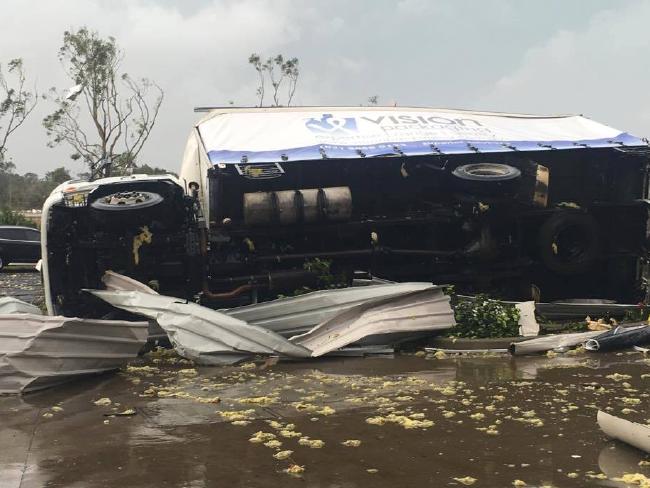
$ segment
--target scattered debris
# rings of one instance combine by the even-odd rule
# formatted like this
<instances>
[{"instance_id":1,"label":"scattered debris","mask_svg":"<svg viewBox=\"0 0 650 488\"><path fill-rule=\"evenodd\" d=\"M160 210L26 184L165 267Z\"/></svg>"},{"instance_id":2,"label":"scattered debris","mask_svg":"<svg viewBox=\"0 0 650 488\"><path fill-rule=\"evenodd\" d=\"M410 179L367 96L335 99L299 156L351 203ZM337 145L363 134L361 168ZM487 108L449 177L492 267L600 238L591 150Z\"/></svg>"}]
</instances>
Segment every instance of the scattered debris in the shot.
<instances>
[{"instance_id":1,"label":"scattered debris","mask_svg":"<svg viewBox=\"0 0 650 488\"><path fill-rule=\"evenodd\" d=\"M533 301L524 302L518 303L514 306L519 310L519 334L526 337L539 335L540 327L535 316L535 302Z\"/></svg>"},{"instance_id":2,"label":"scattered debris","mask_svg":"<svg viewBox=\"0 0 650 488\"><path fill-rule=\"evenodd\" d=\"M0 344L0 393L22 393L50 387L81 376L119 369L129 360L135 358L147 339L148 322L86 319L39 315L24 313L0 315L0 336L3 340Z\"/></svg>"},{"instance_id":3,"label":"scattered debris","mask_svg":"<svg viewBox=\"0 0 650 488\"><path fill-rule=\"evenodd\" d=\"M592 331L604 331L611 330L612 324L607 323L601 318L597 320L592 320L588 315L586 318L587 328Z\"/></svg>"},{"instance_id":4,"label":"scattered debris","mask_svg":"<svg viewBox=\"0 0 650 488\"><path fill-rule=\"evenodd\" d=\"M507 353L508 349L504 348L482 349L460 349L440 348L436 348L426 347L425 350L427 353L431 353L438 359L446 357L446 355L451 354L500 354Z\"/></svg>"},{"instance_id":5,"label":"scattered debris","mask_svg":"<svg viewBox=\"0 0 650 488\"><path fill-rule=\"evenodd\" d=\"M41 310L36 306L13 297L7 297L9 296L0 298L0 315L9 314L20 313L24 313L36 315L42 315Z\"/></svg>"},{"instance_id":6,"label":"scattered debris","mask_svg":"<svg viewBox=\"0 0 650 488\"><path fill-rule=\"evenodd\" d=\"M310 356L310 351L299 345L294 344L272 331L259 327L250 325L243 321L203 306L176 298L145 293L141 291L106 291L92 290L91 293L118 308L154 319L167 333L174 347L180 355L203 365L233 364L247 358L253 354L274 355L297 358Z\"/></svg>"},{"instance_id":7,"label":"scattered debris","mask_svg":"<svg viewBox=\"0 0 650 488\"><path fill-rule=\"evenodd\" d=\"M393 342L415 337L419 333L452 328L455 323L448 296L439 288L431 287L428 289L407 293L393 297L371 300L340 313L303 335L293 337L291 341L312 351L311 356L316 357L356 342L361 339L379 336L391 335L393 339L381 337L382 342L386 341Z\"/></svg>"},{"instance_id":8,"label":"scattered debris","mask_svg":"<svg viewBox=\"0 0 650 488\"><path fill-rule=\"evenodd\" d=\"M619 326L612 330L608 331L586 341L584 346L586 350L594 352L601 352L617 350L650 343L650 326L635 326L626 328Z\"/></svg>"},{"instance_id":9,"label":"scattered debris","mask_svg":"<svg viewBox=\"0 0 650 488\"><path fill-rule=\"evenodd\" d=\"M292 464L292 465L285 469L284 471L288 474L294 475L298 475L302 474L305 470L304 466L296 465L298 464Z\"/></svg>"},{"instance_id":10,"label":"scattered debris","mask_svg":"<svg viewBox=\"0 0 650 488\"><path fill-rule=\"evenodd\" d=\"M360 440L352 439L348 439L350 440L343 441L341 444L347 447L358 447L361 445L362 441Z\"/></svg>"},{"instance_id":11,"label":"scattered debris","mask_svg":"<svg viewBox=\"0 0 650 488\"><path fill-rule=\"evenodd\" d=\"M453 479L458 482L466 486L470 486L476 483L477 479L469 476L467 476L460 478L461 477L453 478Z\"/></svg>"},{"instance_id":12,"label":"scattered debris","mask_svg":"<svg viewBox=\"0 0 650 488\"><path fill-rule=\"evenodd\" d=\"M650 426L639 424L620 418L614 416L599 410L597 416L597 421L602 431L610 437L617 439L650 454Z\"/></svg>"},{"instance_id":13,"label":"scattered debris","mask_svg":"<svg viewBox=\"0 0 650 488\"><path fill-rule=\"evenodd\" d=\"M393 297L407 293L431 288L431 283L389 283L381 285L357 286L346 288L316 291L293 297L284 298L220 311L226 314L244 321L251 325L256 325L273 331L285 337L289 337L307 332L316 326L342 312L370 300Z\"/></svg>"},{"instance_id":14,"label":"scattered debris","mask_svg":"<svg viewBox=\"0 0 650 488\"><path fill-rule=\"evenodd\" d=\"M588 340L601 334L599 331L591 331L587 332L562 334L557 334L542 336L532 339L519 342L513 342L510 346L509 350L511 354L516 355L534 354L561 348L570 348L579 345Z\"/></svg>"},{"instance_id":15,"label":"scattered debris","mask_svg":"<svg viewBox=\"0 0 650 488\"><path fill-rule=\"evenodd\" d=\"M114 272L105 278L113 290L87 290L91 293L118 308L154 319L167 333L170 340L179 354L200 364L231 364L247 358L254 354L279 356L293 358L316 357L336 351L364 339L369 344L359 343L360 347L371 346L375 348L378 340L382 344L393 343L412 338L420 334L452 327L455 323L448 296L440 288L427 284L384 285L360 287L345 294L314 292L315 297L278 300L264 304L246 307L246 314L239 313L234 309L225 313L179 299L147 292L147 286L124 278ZM315 315L309 313L302 323L297 318L309 303L320 306L320 317L324 314L325 297L333 297L338 306L326 313L331 317L303 334L287 339L272 330L243 321L235 316L247 316L261 324L264 317L289 317L292 322L291 330L299 330L311 325Z\"/></svg>"}]
</instances>

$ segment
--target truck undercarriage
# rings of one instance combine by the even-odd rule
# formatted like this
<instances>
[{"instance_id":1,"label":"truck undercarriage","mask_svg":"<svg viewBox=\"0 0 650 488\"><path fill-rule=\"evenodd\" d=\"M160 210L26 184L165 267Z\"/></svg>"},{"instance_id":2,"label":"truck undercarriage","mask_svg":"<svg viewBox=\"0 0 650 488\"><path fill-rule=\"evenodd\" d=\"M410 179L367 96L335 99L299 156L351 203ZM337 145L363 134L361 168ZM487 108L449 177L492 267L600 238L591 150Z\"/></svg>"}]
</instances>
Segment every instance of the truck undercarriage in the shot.
<instances>
[{"instance_id":1,"label":"truck undercarriage","mask_svg":"<svg viewBox=\"0 0 650 488\"><path fill-rule=\"evenodd\" d=\"M618 148L444 155L369 157L264 163L217 164L208 170L209 208L202 208L195 181L187 183L187 190L171 179L143 180L137 178L101 185L81 197L72 191L49 209L47 220L47 255L52 302L60 314L99 316L107 311L82 289L101 287L101 275L109 269L148 283L166 295L198 300L215 308L241 305L307 289L345 285L361 275L399 281L423 281L455 285L459 293L483 292L509 299L603 298L634 303L645 298L642 274L647 248L647 154Z\"/></svg>"}]
</instances>

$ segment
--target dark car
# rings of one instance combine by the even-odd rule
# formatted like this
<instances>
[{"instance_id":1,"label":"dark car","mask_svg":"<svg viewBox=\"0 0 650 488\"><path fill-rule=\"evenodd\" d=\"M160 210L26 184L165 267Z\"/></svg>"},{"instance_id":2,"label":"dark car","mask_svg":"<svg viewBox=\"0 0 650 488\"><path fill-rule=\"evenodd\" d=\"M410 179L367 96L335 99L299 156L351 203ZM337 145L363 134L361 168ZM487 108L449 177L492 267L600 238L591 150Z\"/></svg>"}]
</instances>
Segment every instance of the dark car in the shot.
<instances>
[{"instance_id":1,"label":"dark car","mask_svg":"<svg viewBox=\"0 0 650 488\"><path fill-rule=\"evenodd\" d=\"M0 226L0 268L12 263L35 263L41 258L40 232L36 229L19 226Z\"/></svg>"}]
</instances>

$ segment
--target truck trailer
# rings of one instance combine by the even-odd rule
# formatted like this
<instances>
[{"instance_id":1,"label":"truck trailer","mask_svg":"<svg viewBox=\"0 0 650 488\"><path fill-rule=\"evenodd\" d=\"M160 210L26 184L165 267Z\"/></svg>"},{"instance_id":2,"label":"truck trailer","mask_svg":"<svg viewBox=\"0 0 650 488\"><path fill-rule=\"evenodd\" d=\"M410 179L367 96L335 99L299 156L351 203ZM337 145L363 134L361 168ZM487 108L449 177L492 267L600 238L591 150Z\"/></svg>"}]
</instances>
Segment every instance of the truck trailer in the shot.
<instances>
[{"instance_id":1,"label":"truck trailer","mask_svg":"<svg viewBox=\"0 0 650 488\"><path fill-rule=\"evenodd\" d=\"M423 281L451 285L463 294L485 293L505 299L604 299L634 304L645 299L646 257L648 253L648 141L577 115L544 116L406 107L211 108L191 130L178 175L133 175L64 183L54 190L43 207L42 254L46 303L50 313L81 316L105 316L107 308L83 290L102 287L101 279L107 269L127 275L165 294L219 308L245 305L307 290L349 286L359 280Z\"/></svg>"}]
</instances>

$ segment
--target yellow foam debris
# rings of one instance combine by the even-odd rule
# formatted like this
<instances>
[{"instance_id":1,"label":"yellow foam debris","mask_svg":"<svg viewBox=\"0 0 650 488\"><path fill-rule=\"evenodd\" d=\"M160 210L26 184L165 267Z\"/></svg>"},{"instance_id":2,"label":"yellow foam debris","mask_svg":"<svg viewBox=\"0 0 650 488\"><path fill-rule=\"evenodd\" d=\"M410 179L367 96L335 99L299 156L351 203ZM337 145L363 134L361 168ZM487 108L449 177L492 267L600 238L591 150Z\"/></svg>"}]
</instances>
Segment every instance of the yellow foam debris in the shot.
<instances>
[{"instance_id":1,"label":"yellow foam debris","mask_svg":"<svg viewBox=\"0 0 650 488\"><path fill-rule=\"evenodd\" d=\"M249 440L250 442L255 443L262 443L275 439L275 434L270 433L266 433L262 431L257 431Z\"/></svg>"},{"instance_id":2,"label":"yellow foam debris","mask_svg":"<svg viewBox=\"0 0 650 488\"><path fill-rule=\"evenodd\" d=\"M283 437L287 438L298 437L302 437L302 433L291 430L284 429L284 430L279 431L279 434Z\"/></svg>"},{"instance_id":3,"label":"yellow foam debris","mask_svg":"<svg viewBox=\"0 0 650 488\"><path fill-rule=\"evenodd\" d=\"M606 378L611 379L615 381L621 381L633 378L629 375L625 374L613 373L615 374L607 375Z\"/></svg>"},{"instance_id":4,"label":"yellow foam debris","mask_svg":"<svg viewBox=\"0 0 650 488\"><path fill-rule=\"evenodd\" d=\"M326 406L321 409L316 411L316 413L325 416L331 415L337 412L336 411L336 410L331 407L327 406Z\"/></svg>"},{"instance_id":5,"label":"yellow foam debris","mask_svg":"<svg viewBox=\"0 0 650 488\"><path fill-rule=\"evenodd\" d=\"M255 409L247 409L249 410L237 411L218 411L217 413L224 419L232 422L239 421L244 421L249 420L251 415L255 413Z\"/></svg>"},{"instance_id":6,"label":"yellow foam debris","mask_svg":"<svg viewBox=\"0 0 650 488\"><path fill-rule=\"evenodd\" d=\"M456 481L466 486L470 486L476 483L477 479L469 476L466 476L461 478L459 477L452 478Z\"/></svg>"},{"instance_id":7,"label":"yellow foam debris","mask_svg":"<svg viewBox=\"0 0 650 488\"><path fill-rule=\"evenodd\" d=\"M280 460L284 460L288 458L293 454L293 450L285 450L277 452L273 456L274 458Z\"/></svg>"},{"instance_id":8,"label":"yellow foam debris","mask_svg":"<svg viewBox=\"0 0 650 488\"><path fill-rule=\"evenodd\" d=\"M302 474L305 470L304 466L293 464L284 470L285 473L293 475L298 475Z\"/></svg>"},{"instance_id":9,"label":"yellow foam debris","mask_svg":"<svg viewBox=\"0 0 650 488\"><path fill-rule=\"evenodd\" d=\"M253 404L263 406L269 406L273 404L277 403L278 399L276 397L266 396L261 396L257 397L253 397L243 398L238 399L238 403L249 404Z\"/></svg>"},{"instance_id":10,"label":"yellow foam debris","mask_svg":"<svg viewBox=\"0 0 650 488\"><path fill-rule=\"evenodd\" d=\"M311 448L321 448L325 445L324 441L316 439L311 439L308 437L303 437L298 440L299 445L307 446Z\"/></svg>"},{"instance_id":11,"label":"yellow foam debris","mask_svg":"<svg viewBox=\"0 0 650 488\"><path fill-rule=\"evenodd\" d=\"M132 374L137 374L148 375L161 372L159 368L150 366L132 366L130 365L126 367L126 372Z\"/></svg>"},{"instance_id":12,"label":"yellow foam debris","mask_svg":"<svg viewBox=\"0 0 650 488\"><path fill-rule=\"evenodd\" d=\"M231 422L231 425L240 426L246 426L250 424L252 422L248 420L237 420Z\"/></svg>"},{"instance_id":13,"label":"yellow foam debris","mask_svg":"<svg viewBox=\"0 0 650 488\"><path fill-rule=\"evenodd\" d=\"M187 369L182 369L178 370L178 374L183 376L187 376L191 377L199 375L198 374L197 370L193 368L185 368Z\"/></svg>"},{"instance_id":14,"label":"yellow foam debris","mask_svg":"<svg viewBox=\"0 0 650 488\"><path fill-rule=\"evenodd\" d=\"M620 481L627 484L636 485L640 486L642 488L650 488L650 479L644 475L640 473L629 473L631 474L626 474L619 478L614 478L614 481Z\"/></svg>"},{"instance_id":15,"label":"yellow foam debris","mask_svg":"<svg viewBox=\"0 0 650 488\"><path fill-rule=\"evenodd\" d=\"M112 404L112 401L107 397L103 397L93 402L95 405L100 406L108 406Z\"/></svg>"},{"instance_id":16,"label":"yellow foam debris","mask_svg":"<svg viewBox=\"0 0 650 488\"><path fill-rule=\"evenodd\" d=\"M350 440L343 441L341 444L347 447L358 447L361 445L361 441L360 440L352 439L348 439Z\"/></svg>"}]
</instances>

